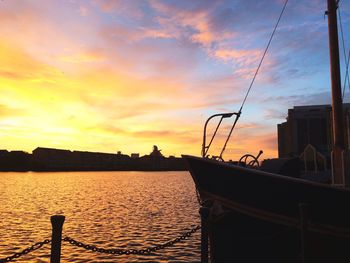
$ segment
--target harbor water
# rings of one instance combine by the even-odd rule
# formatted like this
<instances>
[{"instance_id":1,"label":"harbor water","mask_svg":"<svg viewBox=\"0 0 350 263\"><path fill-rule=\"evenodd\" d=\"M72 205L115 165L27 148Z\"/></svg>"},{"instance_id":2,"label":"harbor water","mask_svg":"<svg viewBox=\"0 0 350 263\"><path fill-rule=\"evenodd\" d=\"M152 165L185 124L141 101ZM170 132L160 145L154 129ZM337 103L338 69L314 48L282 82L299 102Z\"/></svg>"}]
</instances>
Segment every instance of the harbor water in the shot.
<instances>
[{"instance_id":1,"label":"harbor water","mask_svg":"<svg viewBox=\"0 0 350 263\"><path fill-rule=\"evenodd\" d=\"M198 212L199 206L196 198L194 184L188 172L87 172L11 173L0 173L0 212L2 220L0 222L0 258L10 256L38 242L51 238L51 230L50 215L60 214L66 217L63 229L63 237L68 236L80 242L103 248L142 249L154 246L176 238L199 223L200 219ZM85 250L81 248L75 247L66 242L62 243L61 262L200 262L200 235L199 230L190 238L172 246L158 251L147 256L131 255L107 255ZM46 245L41 248L19 258L17 262L50 262L50 245Z\"/></svg>"}]
</instances>

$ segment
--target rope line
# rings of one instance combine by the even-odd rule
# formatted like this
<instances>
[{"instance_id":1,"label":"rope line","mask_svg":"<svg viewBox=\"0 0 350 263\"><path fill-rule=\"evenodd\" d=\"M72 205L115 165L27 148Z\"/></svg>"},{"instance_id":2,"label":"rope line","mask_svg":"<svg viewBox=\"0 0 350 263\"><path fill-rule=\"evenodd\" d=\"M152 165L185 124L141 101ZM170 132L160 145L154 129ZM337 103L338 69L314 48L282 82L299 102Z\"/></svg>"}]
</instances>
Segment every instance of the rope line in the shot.
<instances>
[{"instance_id":1,"label":"rope line","mask_svg":"<svg viewBox=\"0 0 350 263\"><path fill-rule=\"evenodd\" d=\"M347 79L347 82L349 89L350 92L350 85L349 72L348 70L350 62L350 51L349 49L348 54L346 68L346 74L345 79ZM344 91L345 89L345 83L344 85Z\"/></svg>"},{"instance_id":2,"label":"rope line","mask_svg":"<svg viewBox=\"0 0 350 263\"><path fill-rule=\"evenodd\" d=\"M220 158L222 158L222 156L226 148L228 142L231 136L237 122L241 114L244 105L252 88L259 71L261 67L263 62L271 43L278 26L286 8L288 1L289 0L285 0L285 2L282 9L276 24L272 32L267 45L265 49L262 57L259 63L252 80L251 82L244 98L241 106L236 116L236 118L231 128L220 154Z\"/></svg>"},{"instance_id":3,"label":"rope line","mask_svg":"<svg viewBox=\"0 0 350 263\"><path fill-rule=\"evenodd\" d=\"M272 32L267 45L264 52L259 64L256 70L253 78L248 89L244 99L239 111L240 113L244 105L252 87L255 81L257 75L263 62L269 48L272 41L274 35L276 31L281 19L286 8L286 6L288 2L288 0L286 0L280 14L276 24Z\"/></svg>"},{"instance_id":4,"label":"rope line","mask_svg":"<svg viewBox=\"0 0 350 263\"><path fill-rule=\"evenodd\" d=\"M342 44L342 48L344 57L345 65L345 70L346 68L344 83L342 95L342 99L344 99L346 86L348 84L350 90L350 82L348 68L349 68L350 56L350 49L348 55L346 53L345 40L343 30L342 20L341 17L340 6L338 6L338 12L339 22L341 34Z\"/></svg>"}]
</instances>

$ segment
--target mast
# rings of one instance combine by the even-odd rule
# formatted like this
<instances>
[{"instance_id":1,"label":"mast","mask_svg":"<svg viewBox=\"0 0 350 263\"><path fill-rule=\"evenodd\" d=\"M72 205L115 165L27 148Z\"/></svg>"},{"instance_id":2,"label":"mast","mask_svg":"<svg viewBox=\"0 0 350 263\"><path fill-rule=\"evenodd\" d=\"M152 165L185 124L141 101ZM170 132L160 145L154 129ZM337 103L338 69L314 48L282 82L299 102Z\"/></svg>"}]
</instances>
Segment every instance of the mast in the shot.
<instances>
[{"instance_id":1,"label":"mast","mask_svg":"<svg viewBox=\"0 0 350 263\"><path fill-rule=\"evenodd\" d=\"M327 0L328 10L327 9L328 21L329 40L330 58L331 84L332 96L332 103L333 137L332 161L333 165L332 170L332 178L333 184L342 185L348 185L348 181L345 177L344 160L343 156L345 149L344 131L343 122L343 110L342 101L341 84L340 73L339 50L338 38L337 19L337 13L336 13L338 1L336 0Z\"/></svg>"}]
</instances>

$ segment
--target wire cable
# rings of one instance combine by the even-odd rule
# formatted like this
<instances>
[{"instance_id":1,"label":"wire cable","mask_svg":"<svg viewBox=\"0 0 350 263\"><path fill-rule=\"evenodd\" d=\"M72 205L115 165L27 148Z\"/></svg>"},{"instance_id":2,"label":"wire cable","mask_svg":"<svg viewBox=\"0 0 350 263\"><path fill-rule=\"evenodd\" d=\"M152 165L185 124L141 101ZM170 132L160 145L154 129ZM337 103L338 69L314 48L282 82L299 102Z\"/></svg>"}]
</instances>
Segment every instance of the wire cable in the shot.
<instances>
[{"instance_id":1,"label":"wire cable","mask_svg":"<svg viewBox=\"0 0 350 263\"><path fill-rule=\"evenodd\" d=\"M262 64L269 48L275 33L282 17L286 8L287 4L289 0L285 0L285 2L282 9L276 24L272 32L267 45L265 49L262 57L256 70L252 80L247 91L240 108L236 118L232 126L221 152L220 156L222 159L222 156L226 148L228 142L232 134L234 128L241 114L244 105L252 88L259 71Z\"/></svg>"},{"instance_id":2,"label":"wire cable","mask_svg":"<svg viewBox=\"0 0 350 263\"><path fill-rule=\"evenodd\" d=\"M287 5L288 1L289 0L286 0L280 14L277 22L274 28L270 37L267 45L264 52L259 64L256 70L253 78L247 91L244 99L240 108L240 113L244 105L252 87L254 83L259 71L262 64L269 48L272 41L274 35L276 31L282 17Z\"/></svg>"},{"instance_id":3,"label":"wire cable","mask_svg":"<svg viewBox=\"0 0 350 263\"><path fill-rule=\"evenodd\" d=\"M350 62L350 51L349 49L348 54L346 68L346 74L345 79L347 79L347 82L349 89L350 92L350 85L349 72L348 70ZM344 93L345 93L345 84L344 85ZM344 94L343 95L343 99L345 95L346 94Z\"/></svg>"},{"instance_id":4,"label":"wire cable","mask_svg":"<svg viewBox=\"0 0 350 263\"><path fill-rule=\"evenodd\" d=\"M349 85L349 89L350 91L350 87L349 70L349 65L350 53L350 49L349 51L349 55L346 55L345 39L344 37L343 24L341 18L340 12L340 8L338 5L338 14L340 30L342 42L344 58L345 66L345 76L343 90L343 94L342 98L344 101L346 85L347 84Z\"/></svg>"},{"instance_id":5,"label":"wire cable","mask_svg":"<svg viewBox=\"0 0 350 263\"><path fill-rule=\"evenodd\" d=\"M349 74L348 70L349 66L350 50L348 57L346 53L345 40L343 30L341 15L340 8L338 5L338 12L339 22L341 34L342 43L344 59L345 61L345 68L346 68L344 84L343 89L342 95L342 99L344 99L345 95L346 84L349 84L349 90L350 88L350 83Z\"/></svg>"}]
</instances>

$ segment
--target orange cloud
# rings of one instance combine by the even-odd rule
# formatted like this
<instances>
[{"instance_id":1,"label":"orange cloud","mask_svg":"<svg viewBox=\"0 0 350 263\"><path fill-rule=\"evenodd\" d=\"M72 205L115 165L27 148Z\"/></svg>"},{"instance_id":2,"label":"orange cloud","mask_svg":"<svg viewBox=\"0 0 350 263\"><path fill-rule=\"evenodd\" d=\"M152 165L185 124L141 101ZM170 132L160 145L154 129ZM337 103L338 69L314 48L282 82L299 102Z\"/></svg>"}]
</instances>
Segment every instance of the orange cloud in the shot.
<instances>
[{"instance_id":1,"label":"orange cloud","mask_svg":"<svg viewBox=\"0 0 350 263\"><path fill-rule=\"evenodd\" d=\"M227 49L219 49L214 52L213 56L227 62L233 62L235 65L235 71L234 69L235 74L241 77L251 79L258 65L262 55L261 51L256 49L254 50L249 50Z\"/></svg>"},{"instance_id":2,"label":"orange cloud","mask_svg":"<svg viewBox=\"0 0 350 263\"><path fill-rule=\"evenodd\" d=\"M197 116L202 114L202 110L196 111L197 107L205 107L207 103L222 104L222 101L205 101L206 95L204 91L196 98L191 98L190 93L186 95L186 86L166 79L152 78L141 78L124 74L109 68L103 68L87 71L77 75L59 73L57 69L34 59L18 48L2 45L6 49L4 57L16 57L16 61L12 63L9 58L3 71L12 72L26 76L21 78L13 78L4 74L0 80L0 93L7 94L0 102L4 105L3 112L20 105L22 110L17 113L19 118L0 122L1 127L0 134L7 142L2 146L11 149L23 149L29 151L38 146L42 146L82 150L107 151L111 153L111 149L120 150L127 153L134 152L148 153L153 144L159 144L165 154L177 154L182 153L199 154L201 142L202 124ZM258 144L249 144L253 138L247 141L240 141L239 146L246 150L251 149ZM254 123L250 123L246 128L253 129ZM179 110L186 113L186 117L178 113ZM12 89L7 89L10 84ZM194 114L190 115L191 109Z\"/></svg>"},{"instance_id":3,"label":"orange cloud","mask_svg":"<svg viewBox=\"0 0 350 263\"><path fill-rule=\"evenodd\" d=\"M5 105L0 105L0 119L9 118L11 118L25 114L25 112L23 110L19 109L11 108Z\"/></svg>"},{"instance_id":4,"label":"orange cloud","mask_svg":"<svg viewBox=\"0 0 350 263\"><path fill-rule=\"evenodd\" d=\"M10 149L23 149L29 151L38 146L97 151L114 152L119 149L126 153L135 152L148 153L154 144L158 144L165 154L199 154L204 120L211 112L230 110L241 102L241 90L246 86L245 81L234 76L227 77L228 70L222 74L220 66L232 63L236 72L246 75L261 53L256 49L229 49L227 41L238 33L231 31L217 30L210 19L212 7L216 5L215 1L206 1L206 7L184 9L158 1L150 1L150 9L156 13L150 17L141 12L138 2L95 0L82 2L70 1L68 6L59 2L45 1L41 3L24 2L22 6L6 0L6 9L0 10L0 33L5 37L0 42L0 115L0 134L4 142L3 147ZM255 151L256 143L266 144L264 135L243 139L239 136L251 133L256 122L245 124L245 132L235 131L229 152ZM223 140L223 135L218 138L217 146ZM68 20L62 21L63 13Z\"/></svg>"},{"instance_id":5,"label":"orange cloud","mask_svg":"<svg viewBox=\"0 0 350 263\"><path fill-rule=\"evenodd\" d=\"M156 143L162 143L169 146L169 150L165 149L165 153L175 154L180 147L178 142L185 143L196 141L195 137L187 136L188 126L184 131L174 130L170 132L164 130L165 125L174 125L166 122L167 114L180 107L174 99L181 99L183 95L181 88L167 79L152 78L144 79L123 74L110 68L104 68L87 71L77 75L64 74L57 69L33 58L17 46L1 43L1 60L7 62L2 65L1 72L7 72L0 77L0 93L4 95L0 101L3 105L0 109L0 113L9 117L16 112L17 119L0 120L0 133L7 143L2 146L11 149L18 149L24 146L25 150L29 151L39 145L43 146L75 149L108 151L112 148L119 149L121 142L128 142L135 145L133 151L145 151ZM102 125L112 121L117 124L107 127ZM20 107L20 111L14 112L10 109ZM188 149L192 149L193 145L189 144ZM102 127L97 129L88 127ZM28 141L24 143L26 137Z\"/></svg>"},{"instance_id":6,"label":"orange cloud","mask_svg":"<svg viewBox=\"0 0 350 263\"><path fill-rule=\"evenodd\" d=\"M58 73L56 70L52 70L52 68L38 61L29 55L22 51L18 49L15 45L8 43L0 42L0 57L2 62L0 66L0 77L11 79L34 80L38 78L46 76L48 77L52 77Z\"/></svg>"},{"instance_id":7,"label":"orange cloud","mask_svg":"<svg viewBox=\"0 0 350 263\"><path fill-rule=\"evenodd\" d=\"M228 61L233 60L239 62L237 63L250 64L255 63L258 61L262 54L260 50L250 50L224 49L219 49L214 52L214 56L219 58L225 61Z\"/></svg>"},{"instance_id":8,"label":"orange cloud","mask_svg":"<svg viewBox=\"0 0 350 263\"><path fill-rule=\"evenodd\" d=\"M171 35L177 38L181 37L184 28L191 28L193 32L189 33L189 37L193 42L198 43L204 46L204 47L209 48L211 44L215 42L219 42L229 38L233 36L233 32L217 32L211 28L209 18L210 18L209 14L210 8L205 9L191 10L186 10L177 8L176 5L168 5L160 1L153 0L150 3L153 8L163 15L157 17L157 20L162 27L164 31L167 31L167 34ZM212 5L216 5L214 1Z\"/></svg>"},{"instance_id":9,"label":"orange cloud","mask_svg":"<svg viewBox=\"0 0 350 263\"><path fill-rule=\"evenodd\" d=\"M258 154L261 149L265 152L261 157L261 159L272 158L277 157L277 134L271 131L264 126L264 124L256 122L247 122L243 119L239 120L230 138L223 156L225 160L237 160L243 155L248 153L254 155L254 156ZM220 154L231 128L233 120L226 120L216 136L216 137L208 154L216 156ZM210 140L216 124L212 124L209 128L207 134L207 140Z\"/></svg>"}]
</instances>

